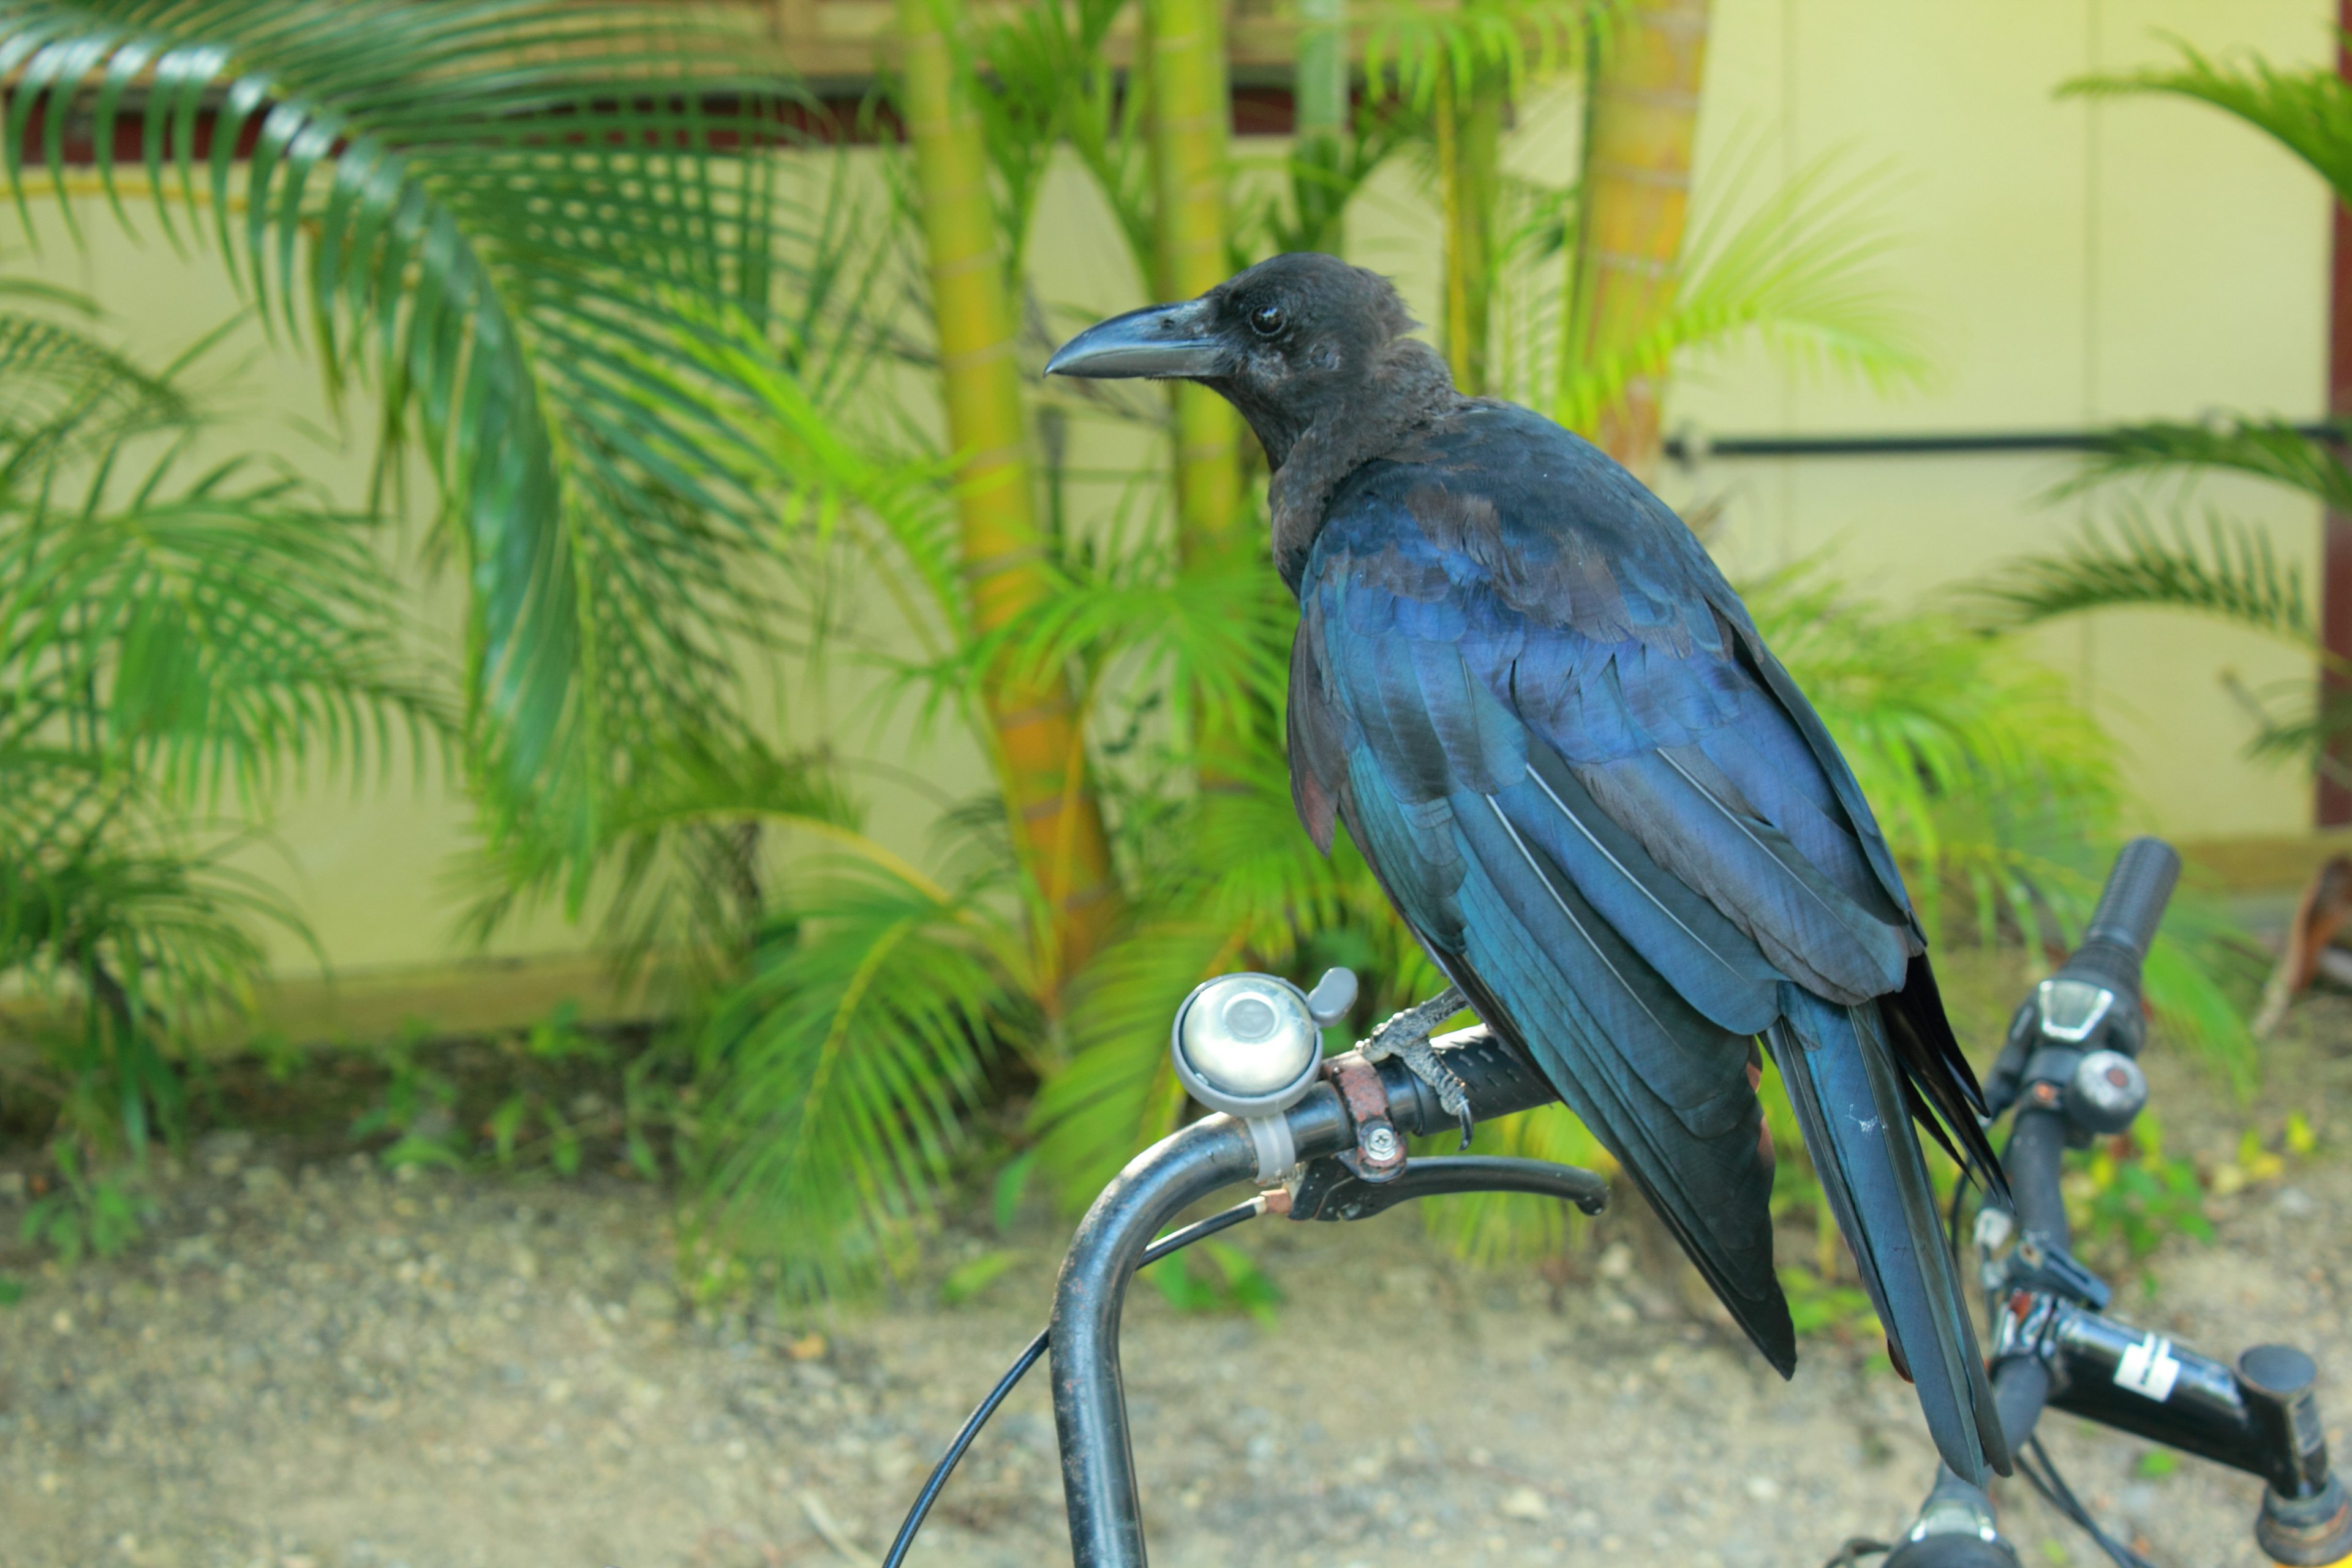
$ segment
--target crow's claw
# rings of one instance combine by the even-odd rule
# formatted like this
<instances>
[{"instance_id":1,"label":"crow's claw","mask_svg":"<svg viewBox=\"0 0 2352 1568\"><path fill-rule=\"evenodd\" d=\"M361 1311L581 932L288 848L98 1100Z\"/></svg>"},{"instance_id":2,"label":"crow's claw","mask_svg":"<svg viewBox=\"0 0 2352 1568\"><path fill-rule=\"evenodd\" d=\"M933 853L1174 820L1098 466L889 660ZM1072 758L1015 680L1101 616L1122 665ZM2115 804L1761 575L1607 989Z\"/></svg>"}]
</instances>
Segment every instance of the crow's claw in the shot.
<instances>
[{"instance_id":1,"label":"crow's claw","mask_svg":"<svg viewBox=\"0 0 2352 1568\"><path fill-rule=\"evenodd\" d=\"M1441 1105L1458 1119L1462 1148L1470 1145L1474 1123L1464 1082L1443 1062L1430 1043L1431 1031L1466 1005L1466 998L1458 988L1450 987L1440 995L1395 1014L1375 1029L1360 1048L1367 1061L1377 1062L1395 1056L1412 1074L1436 1092Z\"/></svg>"}]
</instances>

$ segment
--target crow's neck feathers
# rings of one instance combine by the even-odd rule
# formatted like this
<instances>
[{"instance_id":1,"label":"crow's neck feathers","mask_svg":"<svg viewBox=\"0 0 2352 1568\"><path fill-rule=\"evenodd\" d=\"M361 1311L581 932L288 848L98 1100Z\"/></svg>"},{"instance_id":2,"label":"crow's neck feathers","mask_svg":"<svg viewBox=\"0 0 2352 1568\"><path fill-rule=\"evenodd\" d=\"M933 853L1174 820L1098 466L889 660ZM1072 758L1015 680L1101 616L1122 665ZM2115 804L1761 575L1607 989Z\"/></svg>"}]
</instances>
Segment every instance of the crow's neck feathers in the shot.
<instances>
[{"instance_id":1,"label":"crow's neck feathers","mask_svg":"<svg viewBox=\"0 0 2352 1568\"><path fill-rule=\"evenodd\" d=\"M1286 580L1296 586L1335 489L1355 469L1392 451L1407 436L1467 404L1454 388L1445 363L1426 342L1401 336L1385 344L1363 384L1324 404L1294 437L1282 421L1262 420L1244 408L1267 453L1272 473L1269 493L1274 560Z\"/></svg>"}]
</instances>

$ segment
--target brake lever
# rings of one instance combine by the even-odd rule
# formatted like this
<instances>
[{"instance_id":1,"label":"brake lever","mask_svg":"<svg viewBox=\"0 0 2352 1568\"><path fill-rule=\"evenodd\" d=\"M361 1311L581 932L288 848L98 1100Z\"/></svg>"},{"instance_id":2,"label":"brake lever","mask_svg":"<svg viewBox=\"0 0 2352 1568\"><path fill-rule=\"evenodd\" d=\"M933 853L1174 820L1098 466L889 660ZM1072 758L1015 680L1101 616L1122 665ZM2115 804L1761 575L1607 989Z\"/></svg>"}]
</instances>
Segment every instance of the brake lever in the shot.
<instances>
[{"instance_id":1,"label":"brake lever","mask_svg":"<svg viewBox=\"0 0 2352 1568\"><path fill-rule=\"evenodd\" d=\"M1540 1161L1493 1155L1455 1155L1412 1159L1396 1176L1376 1183L1365 1181L1335 1158L1328 1156L1307 1161L1291 1184L1288 1217L1294 1220L1349 1221L1366 1218L1411 1199L1475 1192L1510 1192L1558 1198L1571 1203L1587 1215L1600 1214L1607 1205L1607 1184L1601 1176L1587 1170Z\"/></svg>"},{"instance_id":2,"label":"brake lever","mask_svg":"<svg viewBox=\"0 0 2352 1568\"><path fill-rule=\"evenodd\" d=\"M2021 1237L2002 1269L1998 1288L2004 1292L2018 1290L2056 1296L2088 1306L2093 1311L2103 1311L2112 1300L2112 1289L2063 1247L2048 1238L2029 1235Z\"/></svg>"}]
</instances>

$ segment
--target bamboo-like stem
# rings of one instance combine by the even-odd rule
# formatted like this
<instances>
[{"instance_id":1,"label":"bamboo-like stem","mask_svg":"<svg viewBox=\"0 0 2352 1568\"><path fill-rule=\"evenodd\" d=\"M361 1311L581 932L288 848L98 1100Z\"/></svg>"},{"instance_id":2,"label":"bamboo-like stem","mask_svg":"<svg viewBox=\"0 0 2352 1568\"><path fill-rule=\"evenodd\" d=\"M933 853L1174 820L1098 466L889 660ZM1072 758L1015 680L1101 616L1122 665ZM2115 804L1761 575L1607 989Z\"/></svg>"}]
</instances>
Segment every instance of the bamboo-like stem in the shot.
<instances>
[{"instance_id":1,"label":"bamboo-like stem","mask_svg":"<svg viewBox=\"0 0 2352 1568\"><path fill-rule=\"evenodd\" d=\"M1156 199L1157 290L1164 300L1196 297L1223 279L1230 268L1225 195L1228 91L1218 0L1145 0L1142 8L1149 95L1148 127ZM1187 563L1221 555L1230 548L1239 510L1238 420L1223 398L1203 387L1182 382L1173 388L1180 555Z\"/></svg>"},{"instance_id":2,"label":"bamboo-like stem","mask_svg":"<svg viewBox=\"0 0 2352 1568\"><path fill-rule=\"evenodd\" d=\"M1349 118L1349 69L1347 47L1347 0L1299 0L1300 26L1294 65L1294 158L1301 172L1294 182L1300 231L1307 248L1339 251L1341 206L1335 181L1343 160Z\"/></svg>"},{"instance_id":3,"label":"bamboo-like stem","mask_svg":"<svg viewBox=\"0 0 2352 1568\"><path fill-rule=\"evenodd\" d=\"M1474 73L1464 91L1449 61L1437 73L1433 113L1443 212L1445 353L1456 386L1466 395L1484 395L1488 384L1488 339L1496 262L1494 242L1496 205L1500 196L1500 151L1505 103L1505 84L1484 72Z\"/></svg>"},{"instance_id":4,"label":"bamboo-like stem","mask_svg":"<svg viewBox=\"0 0 2352 1568\"><path fill-rule=\"evenodd\" d=\"M914 156L939 343L949 437L958 456L957 495L961 555L975 633L983 637L1016 622L1044 597L1044 541L1035 522L1015 341L1015 318L1006 290L980 118L950 47L958 0L898 0L907 133ZM1021 679L999 671L987 680L983 695L1006 811L1014 837L1049 915L1039 964L1046 996L1101 943L1116 907L1108 839L1098 805L1087 778L1083 743L1070 689L1063 679Z\"/></svg>"},{"instance_id":5,"label":"bamboo-like stem","mask_svg":"<svg viewBox=\"0 0 2352 1568\"><path fill-rule=\"evenodd\" d=\"M1690 189L1692 157L1709 17L1709 0L1635 0L1592 65L1582 169L1580 242L1570 253L1557 414L1566 422L1575 416L1570 385L1580 367L1629 353L1670 309L1676 291ZM1601 412L1590 434L1612 457L1646 479L1659 458L1664 367L1638 365L1617 401Z\"/></svg>"}]
</instances>

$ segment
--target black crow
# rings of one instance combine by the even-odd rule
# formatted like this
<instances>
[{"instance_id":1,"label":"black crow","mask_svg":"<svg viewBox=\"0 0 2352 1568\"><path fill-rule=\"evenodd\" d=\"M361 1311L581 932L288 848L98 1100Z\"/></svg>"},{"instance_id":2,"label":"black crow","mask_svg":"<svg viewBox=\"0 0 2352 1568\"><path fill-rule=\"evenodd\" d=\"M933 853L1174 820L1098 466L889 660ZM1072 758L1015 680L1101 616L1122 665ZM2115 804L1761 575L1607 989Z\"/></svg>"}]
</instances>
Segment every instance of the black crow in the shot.
<instances>
[{"instance_id":1,"label":"black crow","mask_svg":"<svg viewBox=\"0 0 2352 1568\"><path fill-rule=\"evenodd\" d=\"M1749 1336L1784 1377L1795 1363L1793 1326L1772 1264L1770 1150L1757 1097L1761 1035L1786 1082L1822 1186L1944 1459L1971 1480L2010 1461L1913 1125L1915 1117L1997 1189L2001 1179L1979 1121L1982 1097L1948 1024L1902 878L1850 768L1692 531L1624 468L1551 420L1508 403L1461 395L1387 279L1325 255L1291 254L1255 266L1194 300L1133 311L1083 331L1048 362L1049 374L1191 379L1218 390L1247 418L1268 457L1273 560L1302 608L1290 671L1288 736L1294 797L1305 826L1325 850L1343 822L1402 916L1486 1023L1524 1049L1644 1193Z\"/></svg>"}]
</instances>

